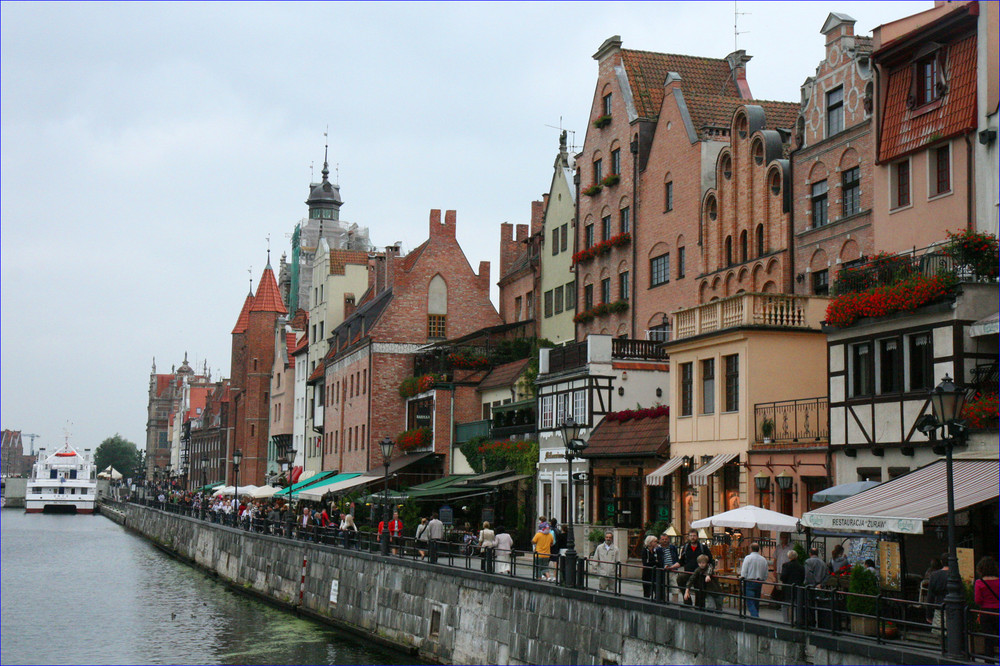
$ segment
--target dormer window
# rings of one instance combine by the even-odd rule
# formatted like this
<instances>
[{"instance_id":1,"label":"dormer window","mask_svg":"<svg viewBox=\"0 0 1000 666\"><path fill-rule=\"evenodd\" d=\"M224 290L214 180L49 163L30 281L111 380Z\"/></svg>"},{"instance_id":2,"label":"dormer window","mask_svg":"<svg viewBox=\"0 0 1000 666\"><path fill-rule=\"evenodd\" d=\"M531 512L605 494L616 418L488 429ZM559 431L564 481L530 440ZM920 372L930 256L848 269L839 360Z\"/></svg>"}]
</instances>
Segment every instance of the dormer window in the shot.
<instances>
[{"instance_id":1,"label":"dormer window","mask_svg":"<svg viewBox=\"0 0 1000 666\"><path fill-rule=\"evenodd\" d=\"M945 66L945 49L938 43L930 42L918 51L912 65L912 71L910 91L906 106L911 109L918 109L936 103L947 93L948 87L946 81L947 72Z\"/></svg>"},{"instance_id":2,"label":"dormer window","mask_svg":"<svg viewBox=\"0 0 1000 666\"><path fill-rule=\"evenodd\" d=\"M916 92L915 90L916 105L919 106L935 101L939 97L936 84L937 74L937 61L935 56L932 55L919 60L916 65Z\"/></svg>"}]
</instances>

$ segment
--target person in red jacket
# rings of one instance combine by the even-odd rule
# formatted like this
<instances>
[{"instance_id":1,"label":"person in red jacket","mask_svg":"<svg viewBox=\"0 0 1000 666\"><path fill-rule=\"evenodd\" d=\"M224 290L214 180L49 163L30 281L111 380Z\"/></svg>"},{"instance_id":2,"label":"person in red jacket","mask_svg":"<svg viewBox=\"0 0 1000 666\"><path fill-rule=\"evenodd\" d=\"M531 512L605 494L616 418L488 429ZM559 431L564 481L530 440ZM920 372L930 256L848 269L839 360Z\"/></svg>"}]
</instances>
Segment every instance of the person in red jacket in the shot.
<instances>
[{"instance_id":1,"label":"person in red jacket","mask_svg":"<svg viewBox=\"0 0 1000 666\"><path fill-rule=\"evenodd\" d=\"M394 547L393 552L395 555L401 540L403 529L403 524L399 517L398 512L393 512L393 516L388 525L390 540ZM380 521L378 528L378 536L380 540L386 525L384 521Z\"/></svg>"}]
</instances>

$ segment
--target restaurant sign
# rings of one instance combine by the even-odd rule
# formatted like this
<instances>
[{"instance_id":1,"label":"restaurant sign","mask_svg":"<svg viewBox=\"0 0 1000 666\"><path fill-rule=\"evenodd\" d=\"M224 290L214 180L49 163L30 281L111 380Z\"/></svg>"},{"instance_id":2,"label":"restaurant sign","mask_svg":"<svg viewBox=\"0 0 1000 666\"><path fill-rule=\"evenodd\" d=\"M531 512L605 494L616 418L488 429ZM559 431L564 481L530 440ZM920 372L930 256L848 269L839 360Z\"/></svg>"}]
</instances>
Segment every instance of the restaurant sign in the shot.
<instances>
[{"instance_id":1,"label":"restaurant sign","mask_svg":"<svg viewBox=\"0 0 1000 666\"><path fill-rule=\"evenodd\" d=\"M923 520L912 518L899 518L876 516L844 515L828 514L810 512L803 515L801 522L804 526L816 529L826 529L850 531L887 532L906 534L923 534Z\"/></svg>"}]
</instances>

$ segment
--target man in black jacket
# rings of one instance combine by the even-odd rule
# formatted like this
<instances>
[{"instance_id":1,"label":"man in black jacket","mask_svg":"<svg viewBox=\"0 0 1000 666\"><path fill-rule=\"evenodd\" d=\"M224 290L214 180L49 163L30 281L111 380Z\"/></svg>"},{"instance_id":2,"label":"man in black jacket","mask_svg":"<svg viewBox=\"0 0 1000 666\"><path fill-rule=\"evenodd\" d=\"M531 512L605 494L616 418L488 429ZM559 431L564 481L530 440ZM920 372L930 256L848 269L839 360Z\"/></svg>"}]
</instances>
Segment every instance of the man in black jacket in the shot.
<instances>
[{"instance_id":1,"label":"man in black jacket","mask_svg":"<svg viewBox=\"0 0 1000 666\"><path fill-rule=\"evenodd\" d=\"M685 573L679 575L677 581L678 587L685 590L691 575L698 567L697 557L703 554L708 556L709 560L708 565L708 575L714 574L714 561L709 546L700 542L697 530L693 529L689 531L689 542L684 545L679 555L679 561L681 568ZM686 599L685 604L689 605L692 603L690 599Z\"/></svg>"},{"instance_id":2,"label":"man in black jacket","mask_svg":"<svg viewBox=\"0 0 1000 666\"><path fill-rule=\"evenodd\" d=\"M793 549L787 553L789 559L783 566L779 576L784 588L786 605L784 610L786 622L790 624L794 622L796 608L799 604L800 591L796 590L794 586L802 586L805 581L805 568L798 560L798 555Z\"/></svg>"}]
</instances>

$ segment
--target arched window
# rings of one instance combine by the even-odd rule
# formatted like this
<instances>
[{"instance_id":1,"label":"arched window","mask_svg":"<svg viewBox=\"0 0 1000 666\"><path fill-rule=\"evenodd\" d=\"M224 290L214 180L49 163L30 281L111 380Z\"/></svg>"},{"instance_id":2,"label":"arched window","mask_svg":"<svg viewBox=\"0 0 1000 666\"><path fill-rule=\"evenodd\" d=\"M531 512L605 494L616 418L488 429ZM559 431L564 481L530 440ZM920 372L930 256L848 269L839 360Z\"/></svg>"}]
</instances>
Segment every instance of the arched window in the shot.
<instances>
[{"instance_id":1,"label":"arched window","mask_svg":"<svg viewBox=\"0 0 1000 666\"><path fill-rule=\"evenodd\" d=\"M723 158L722 165L722 173L726 180L730 179L732 175L732 161L730 155L726 154Z\"/></svg>"},{"instance_id":2,"label":"arched window","mask_svg":"<svg viewBox=\"0 0 1000 666\"><path fill-rule=\"evenodd\" d=\"M428 338L445 338L447 334L447 286L443 278L439 275L435 275L431 280L428 289Z\"/></svg>"},{"instance_id":3,"label":"arched window","mask_svg":"<svg viewBox=\"0 0 1000 666\"><path fill-rule=\"evenodd\" d=\"M748 259L748 239L746 230L741 232L740 239L740 261L745 263Z\"/></svg>"},{"instance_id":4,"label":"arched window","mask_svg":"<svg viewBox=\"0 0 1000 666\"><path fill-rule=\"evenodd\" d=\"M732 237L727 235L725 242L725 251L726 265L729 266L733 264L732 243Z\"/></svg>"},{"instance_id":5,"label":"arched window","mask_svg":"<svg viewBox=\"0 0 1000 666\"><path fill-rule=\"evenodd\" d=\"M765 253L764 232L763 224L758 224L756 231L756 244L757 256L761 256Z\"/></svg>"}]
</instances>

